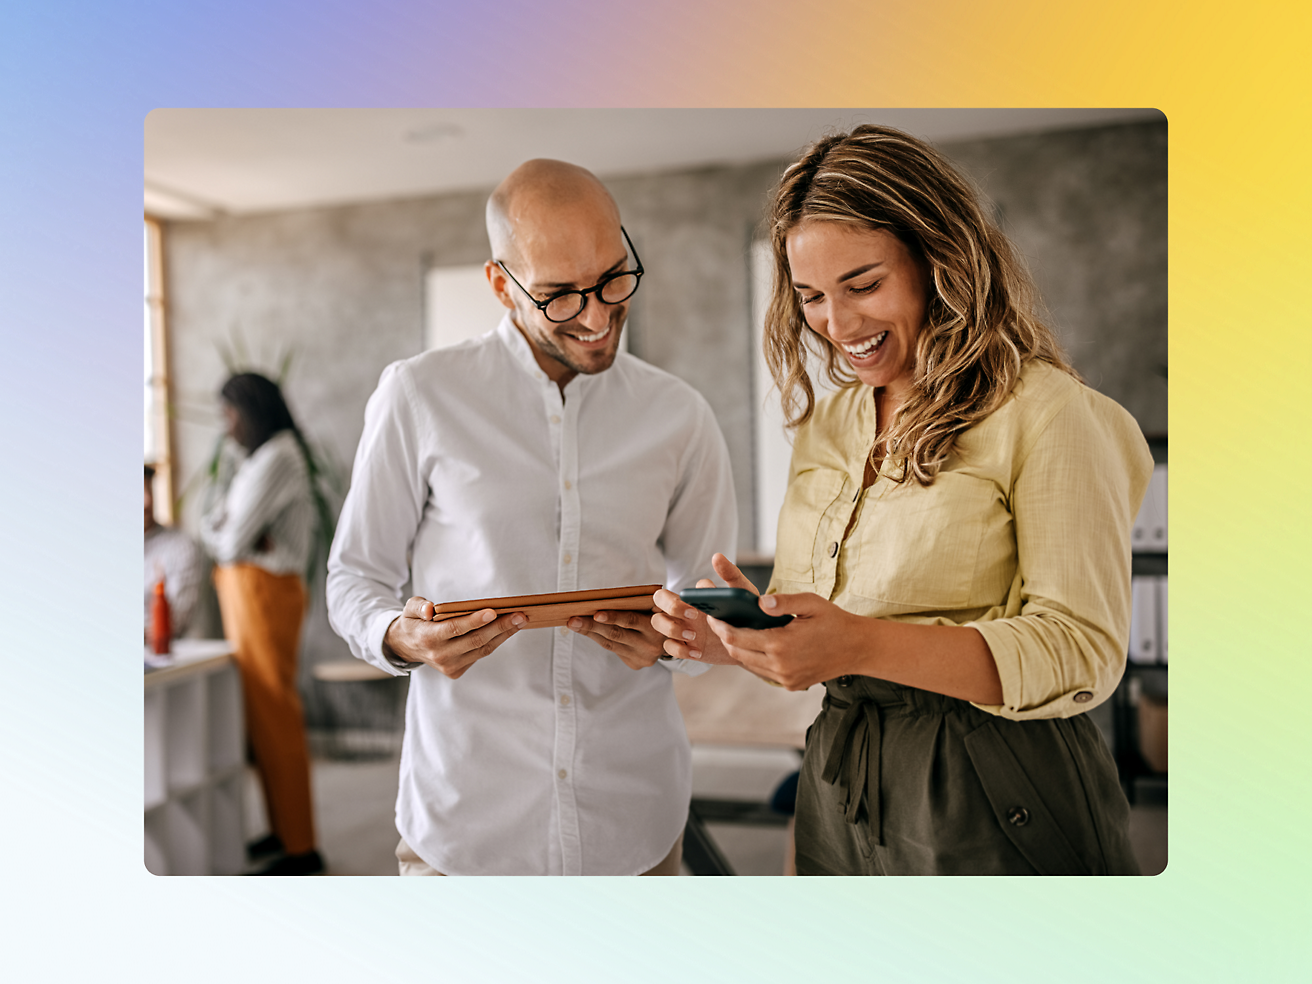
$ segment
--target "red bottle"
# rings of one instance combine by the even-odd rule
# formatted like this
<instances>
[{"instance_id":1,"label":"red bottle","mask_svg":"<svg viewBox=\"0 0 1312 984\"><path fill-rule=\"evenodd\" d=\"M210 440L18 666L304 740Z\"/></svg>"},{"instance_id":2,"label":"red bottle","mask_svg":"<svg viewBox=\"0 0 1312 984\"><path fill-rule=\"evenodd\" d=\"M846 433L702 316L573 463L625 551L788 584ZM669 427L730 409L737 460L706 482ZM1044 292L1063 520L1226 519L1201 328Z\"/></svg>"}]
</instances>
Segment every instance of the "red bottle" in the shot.
<instances>
[{"instance_id":1,"label":"red bottle","mask_svg":"<svg viewBox=\"0 0 1312 984\"><path fill-rule=\"evenodd\" d=\"M171 617L169 605L165 590L164 580L162 578L155 583L152 605L151 632L153 653L158 654L166 654L170 653L171 633Z\"/></svg>"}]
</instances>

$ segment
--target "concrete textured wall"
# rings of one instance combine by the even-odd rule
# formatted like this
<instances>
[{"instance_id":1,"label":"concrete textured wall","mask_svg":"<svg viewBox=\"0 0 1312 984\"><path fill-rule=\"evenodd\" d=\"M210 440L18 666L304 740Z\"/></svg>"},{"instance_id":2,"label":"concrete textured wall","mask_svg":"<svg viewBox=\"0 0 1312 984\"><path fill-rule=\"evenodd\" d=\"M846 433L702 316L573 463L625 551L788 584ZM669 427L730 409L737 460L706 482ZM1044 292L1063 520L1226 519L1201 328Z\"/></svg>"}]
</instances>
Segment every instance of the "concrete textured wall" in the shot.
<instances>
[{"instance_id":1,"label":"concrete textured wall","mask_svg":"<svg viewBox=\"0 0 1312 984\"><path fill-rule=\"evenodd\" d=\"M220 427L215 395L227 373L220 351L239 347L245 365L272 373L290 355L285 388L294 413L309 437L345 478L361 432L364 406L386 364L417 353L423 345L423 277L431 266L480 263L488 257L482 206L494 180L482 192L168 224L165 237L179 484L195 479L207 461ZM941 148L975 178L1031 265L1060 337L1086 380L1127 407L1150 435L1166 433L1166 126L1165 121L946 144ZM768 194L787 161L607 178L648 273L631 309L630 351L690 382L712 403L730 448L739 498L742 548L752 547L752 403L747 245L758 232ZM321 586L305 636L306 664L347 655L322 614ZM192 493L183 504L182 523L194 530L199 496Z\"/></svg>"},{"instance_id":2,"label":"concrete textured wall","mask_svg":"<svg viewBox=\"0 0 1312 984\"><path fill-rule=\"evenodd\" d=\"M993 205L1001 227L1025 255L1049 313L1048 323L1056 330L1069 356L1088 384L1119 402L1134 415L1147 435L1164 436L1167 432L1167 130L1165 122L1106 127L943 145L943 149L974 178Z\"/></svg>"}]
</instances>

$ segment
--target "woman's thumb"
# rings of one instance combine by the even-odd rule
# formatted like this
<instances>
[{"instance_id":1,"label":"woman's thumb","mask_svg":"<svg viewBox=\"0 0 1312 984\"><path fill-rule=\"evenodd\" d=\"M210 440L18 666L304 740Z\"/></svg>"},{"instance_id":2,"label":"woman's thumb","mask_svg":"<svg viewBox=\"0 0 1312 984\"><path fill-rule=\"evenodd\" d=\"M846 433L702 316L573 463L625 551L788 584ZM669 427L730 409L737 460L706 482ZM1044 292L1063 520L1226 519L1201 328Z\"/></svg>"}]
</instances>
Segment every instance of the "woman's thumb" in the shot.
<instances>
[{"instance_id":1,"label":"woman's thumb","mask_svg":"<svg viewBox=\"0 0 1312 984\"><path fill-rule=\"evenodd\" d=\"M765 596L762 602L762 608L770 614L780 615L784 614L801 615L811 614L814 610L813 600L819 597L811 593L798 593L794 594L776 594Z\"/></svg>"}]
</instances>

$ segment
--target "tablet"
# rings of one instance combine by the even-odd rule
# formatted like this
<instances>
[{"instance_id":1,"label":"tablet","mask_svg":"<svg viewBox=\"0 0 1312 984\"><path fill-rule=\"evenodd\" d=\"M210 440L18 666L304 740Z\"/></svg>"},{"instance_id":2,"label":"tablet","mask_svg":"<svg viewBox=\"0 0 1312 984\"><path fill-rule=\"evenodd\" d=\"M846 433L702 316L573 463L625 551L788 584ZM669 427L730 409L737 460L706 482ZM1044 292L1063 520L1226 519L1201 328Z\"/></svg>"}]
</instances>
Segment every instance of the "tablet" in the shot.
<instances>
[{"instance_id":1,"label":"tablet","mask_svg":"<svg viewBox=\"0 0 1312 984\"><path fill-rule=\"evenodd\" d=\"M649 584L601 589L479 599L436 604L432 621L441 621L491 608L499 615L520 611L524 613L529 622L522 628L563 627L573 617L589 617L602 610L655 611L651 596L663 585Z\"/></svg>"}]
</instances>

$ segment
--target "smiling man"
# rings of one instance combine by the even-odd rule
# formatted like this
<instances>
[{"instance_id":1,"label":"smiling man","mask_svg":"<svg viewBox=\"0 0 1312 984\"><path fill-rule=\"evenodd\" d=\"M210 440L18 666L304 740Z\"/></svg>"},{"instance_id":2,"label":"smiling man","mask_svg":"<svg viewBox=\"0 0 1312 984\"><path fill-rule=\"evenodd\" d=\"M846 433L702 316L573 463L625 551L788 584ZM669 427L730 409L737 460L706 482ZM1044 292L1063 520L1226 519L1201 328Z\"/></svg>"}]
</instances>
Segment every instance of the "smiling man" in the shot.
<instances>
[{"instance_id":1,"label":"smiling man","mask_svg":"<svg viewBox=\"0 0 1312 984\"><path fill-rule=\"evenodd\" d=\"M556 161L534 160L522 165L501 184L488 201L487 225L494 258L484 266L493 289L502 304L514 311L513 321L529 342L538 365L562 390L578 373L593 374L609 368L615 359L630 297L636 291L642 272L640 264L628 268L628 238L620 224L617 206L602 184L582 168Z\"/></svg>"},{"instance_id":2,"label":"smiling man","mask_svg":"<svg viewBox=\"0 0 1312 984\"><path fill-rule=\"evenodd\" d=\"M690 752L669 673L686 665L663 657L662 640L645 613L605 612L563 628L522 630L523 616L486 611L442 622L429 622L433 602L657 583L677 591L711 575L709 557L734 545L738 521L727 450L707 402L689 385L617 349L643 270L608 191L585 169L558 161L532 160L513 171L488 200L489 284L507 312L495 329L475 340L388 366L366 410L365 425L329 564L329 618L357 656L410 680L396 817L401 874L677 874L690 794Z\"/></svg>"}]
</instances>

